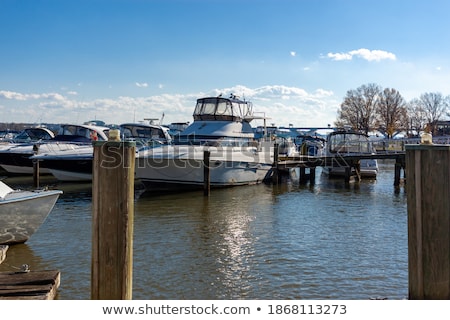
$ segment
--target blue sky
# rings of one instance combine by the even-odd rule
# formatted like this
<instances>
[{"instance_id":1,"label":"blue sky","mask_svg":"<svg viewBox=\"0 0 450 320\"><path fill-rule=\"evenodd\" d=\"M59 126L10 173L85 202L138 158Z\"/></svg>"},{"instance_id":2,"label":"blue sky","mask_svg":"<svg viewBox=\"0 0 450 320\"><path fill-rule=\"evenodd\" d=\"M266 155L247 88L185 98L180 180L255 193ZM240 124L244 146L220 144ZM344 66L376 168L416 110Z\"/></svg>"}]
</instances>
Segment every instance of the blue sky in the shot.
<instances>
[{"instance_id":1,"label":"blue sky","mask_svg":"<svg viewBox=\"0 0 450 320\"><path fill-rule=\"evenodd\" d=\"M325 126L336 119L336 112L347 91L373 82L384 88L396 88L408 101L426 92L440 92L445 96L450 94L450 18L450 1L360 0L72 0L0 0L0 122L50 122L80 123L94 119L117 123L164 117L164 123L191 121L196 99L204 96L233 93L252 101L257 112L262 112L278 126Z\"/></svg>"}]
</instances>

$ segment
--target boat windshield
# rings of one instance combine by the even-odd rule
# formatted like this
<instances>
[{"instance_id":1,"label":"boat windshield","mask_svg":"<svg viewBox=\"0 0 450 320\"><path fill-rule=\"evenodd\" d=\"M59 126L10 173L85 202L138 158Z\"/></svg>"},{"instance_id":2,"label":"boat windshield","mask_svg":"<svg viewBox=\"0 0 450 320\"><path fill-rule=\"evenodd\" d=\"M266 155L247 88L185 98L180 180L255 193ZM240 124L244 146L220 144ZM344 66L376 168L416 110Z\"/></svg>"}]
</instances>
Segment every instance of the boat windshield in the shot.
<instances>
[{"instance_id":1,"label":"boat windshield","mask_svg":"<svg viewBox=\"0 0 450 320\"><path fill-rule=\"evenodd\" d=\"M372 153L373 151L372 145L366 136L362 134L352 133L339 133L335 134L331 134L328 141L328 148L330 152L337 153Z\"/></svg>"},{"instance_id":2,"label":"boat windshield","mask_svg":"<svg viewBox=\"0 0 450 320\"><path fill-rule=\"evenodd\" d=\"M54 137L52 135L49 131L37 128L28 128L23 131L15 137L16 142L17 141L26 141L30 140L34 141L41 140L48 140Z\"/></svg>"},{"instance_id":3,"label":"boat windshield","mask_svg":"<svg viewBox=\"0 0 450 320\"><path fill-rule=\"evenodd\" d=\"M106 140L100 135L98 135L96 131L87 127L83 126L75 125L62 125L59 130L57 136L57 140L64 139L63 137L66 136L71 136L84 138L86 141L97 140ZM92 139L93 136L96 136L96 138Z\"/></svg>"},{"instance_id":4,"label":"boat windshield","mask_svg":"<svg viewBox=\"0 0 450 320\"><path fill-rule=\"evenodd\" d=\"M241 121L252 114L252 103L235 99L230 99L218 97L216 98L206 98L198 99L193 116L194 116L194 120L218 120Z\"/></svg>"}]
</instances>

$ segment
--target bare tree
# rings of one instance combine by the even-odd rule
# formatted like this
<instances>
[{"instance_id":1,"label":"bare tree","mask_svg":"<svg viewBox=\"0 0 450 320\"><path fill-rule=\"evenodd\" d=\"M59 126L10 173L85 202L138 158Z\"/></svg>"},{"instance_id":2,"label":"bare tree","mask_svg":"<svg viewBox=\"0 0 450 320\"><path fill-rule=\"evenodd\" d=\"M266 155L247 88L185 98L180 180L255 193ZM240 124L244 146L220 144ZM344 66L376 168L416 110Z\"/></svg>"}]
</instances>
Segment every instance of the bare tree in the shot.
<instances>
[{"instance_id":1,"label":"bare tree","mask_svg":"<svg viewBox=\"0 0 450 320\"><path fill-rule=\"evenodd\" d=\"M376 109L378 101L378 98L381 92L381 87L372 83L371 84L363 85L355 90L351 90L347 91L347 94L338 111L338 117L335 123L336 126L349 126L356 130L367 133L376 125Z\"/></svg>"},{"instance_id":2,"label":"bare tree","mask_svg":"<svg viewBox=\"0 0 450 320\"><path fill-rule=\"evenodd\" d=\"M428 123L426 111L424 110L422 102L417 98L416 98L407 103L407 111L408 123L407 128L411 135L418 135L422 131L424 131Z\"/></svg>"},{"instance_id":3,"label":"bare tree","mask_svg":"<svg viewBox=\"0 0 450 320\"><path fill-rule=\"evenodd\" d=\"M378 130L382 131L388 138L392 138L395 132L407 126L407 120L406 103L403 97L397 90L389 88L385 88L380 94L378 101L376 112L378 117Z\"/></svg>"},{"instance_id":4,"label":"bare tree","mask_svg":"<svg viewBox=\"0 0 450 320\"><path fill-rule=\"evenodd\" d=\"M424 111L425 111L428 123L431 127L431 132L435 135L435 126L437 121L442 120L443 116L446 112L448 107L447 99L443 97L441 93L436 92L434 93L425 93L420 96L420 102Z\"/></svg>"}]
</instances>

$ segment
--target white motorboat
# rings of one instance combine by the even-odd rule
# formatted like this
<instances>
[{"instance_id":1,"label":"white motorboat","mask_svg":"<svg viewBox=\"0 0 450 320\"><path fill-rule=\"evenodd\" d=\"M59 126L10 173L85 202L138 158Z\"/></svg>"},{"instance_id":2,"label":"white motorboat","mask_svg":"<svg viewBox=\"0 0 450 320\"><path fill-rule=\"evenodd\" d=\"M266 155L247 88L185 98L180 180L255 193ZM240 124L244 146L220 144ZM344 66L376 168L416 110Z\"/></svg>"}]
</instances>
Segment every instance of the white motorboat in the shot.
<instances>
[{"instance_id":1,"label":"white motorboat","mask_svg":"<svg viewBox=\"0 0 450 320\"><path fill-rule=\"evenodd\" d=\"M344 176L346 166L341 164L345 163L345 156L354 155L368 155L375 154L376 152L366 134L360 132L344 130L338 130L332 132L327 135L325 156L333 157L337 160L332 162L332 165L324 166L322 172L330 176ZM360 159L360 174L361 178L376 178L378 171L378 163L376 159Z\"/></svg>"},{"instance_id":2,"label":"white motorboat","mask_svg":"<svg viewBox=\"0 0 450 320\"><path fill-rule=\"evenodd\" d=\"M147 189L154 190L167 190L200 187L204 184L204 167L203 163L205 151L209 151L209 182L211 187L222 187L244 185L260 183L270 176L273 163L273 141L256 140L250 123L254 118L265 119L255 116L251 102L240 100L232 95L228 98L220 97L209 97L198 99L193 116L194 122L176 136L173 145L164 146L139 152L136 161L136 178L141 180Z\"/></svg>"},{"instance_id":3,"label":"white motorboat","mask_svg":"<svg viewBox=\"0 0 450 320\"><path fill-rule=\"evenodd\" d=\"M26 242L36 231L43 223L53 208L62 192L59 190L38 190L32 191L18 190L14 190L0 180L0 244L14 244Z\"/></svg>"},{"instance_id":4,"label":"white motorboat","mask_svg":"<svg viewBox=\"0 0 450 320\"><path fill-rule=\"evenodd\" d=\"M3 140L0 144L0 165L5 172L14 173L22 173L24 166L29 166L30 162L27 155L30 150L32 151L33 144L38 144L53 139L55 136L53 132L47 128L43 127L31 127L23 130L13 138L8 140ZM26 152L23 155L22 151Z\"/></svg>"},{"instance_id":5,"label":"white motorboat","mask_svg":"<svg viewBox=\"0 0 450 320\"><path fill-rule=\"evenodd\" d=\"M33 174L33 159L30 158L39 152L44 153L51 150L71 150L76 149L78 145L91 145L93 140L108 140L107 135L109 128L105 127L97 126L86 124L81 125L67 124L61 125L57 135L50 139L34 141L23 143L13 144L0 150L0 165L7 172L15 174ZM51 173L44 166L39 173Z\"/></svg>"},{"instance_id":6,"label":"white motorboat","mask_svg":"<svg viewBox=\"0 0 450 320\"><path fill-rule=\"evenodd\" d=\"M93 145L91 143L87 144L81 145L70 144L61 149L59 145L49 145L44 150L40 150L38 154L30 158L32 159L39 160L42 168L49 170L52 175L57 179L61 181L92 181L92 175ZM171 138L166 127L158 125L139 123L124 123L119 126L122 141L135 141L137 149L143 148L148 149L171 143Z\"/></svg>"}]
</instances>

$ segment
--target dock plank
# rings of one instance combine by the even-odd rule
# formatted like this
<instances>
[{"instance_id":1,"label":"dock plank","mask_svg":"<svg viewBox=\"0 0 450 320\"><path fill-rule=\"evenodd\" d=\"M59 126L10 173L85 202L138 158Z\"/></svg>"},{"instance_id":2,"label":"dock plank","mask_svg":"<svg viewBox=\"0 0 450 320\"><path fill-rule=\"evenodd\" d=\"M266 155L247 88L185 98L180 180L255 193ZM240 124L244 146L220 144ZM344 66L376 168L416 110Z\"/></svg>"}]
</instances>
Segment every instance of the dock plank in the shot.
<instances>
[{"instance_id":1,"label":"dock plank","mask_svg":"<svg viewBox=\"0 0 450 320\"><path fill-rule=\"evenodd\" d=\"M56 270L51 270L47 271L14 272L0 272L0 300L51 300L55 298L60 284L60 272Z\"/></svg>"}]
</instances>

